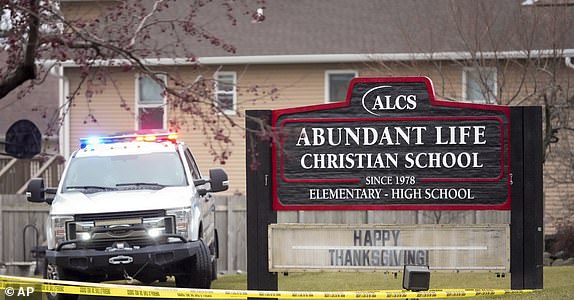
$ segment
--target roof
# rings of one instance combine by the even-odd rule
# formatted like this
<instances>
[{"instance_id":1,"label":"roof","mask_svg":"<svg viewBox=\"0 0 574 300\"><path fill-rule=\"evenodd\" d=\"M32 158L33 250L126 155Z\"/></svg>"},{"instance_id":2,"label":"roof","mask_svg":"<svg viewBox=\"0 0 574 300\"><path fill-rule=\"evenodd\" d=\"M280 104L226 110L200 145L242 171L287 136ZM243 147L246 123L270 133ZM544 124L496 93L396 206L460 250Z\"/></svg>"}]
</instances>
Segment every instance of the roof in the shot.
<instances>
[{"instance_id":1,"label":"roof","mask_svg":"<svg viewBox=\"0 0 574 300\"><path fill-rule=\"evenodd\" d=\"M184 49L190 49L198 57L268 56L301 55L436 53L522 51L549 49L574 49L574 36L570 30L574 24L574 6L565 4L553 6L523 5L523 0L428 0L424 1L416 0L266 0L263 9L264 22L253 22L253 18L243 15L245 7L236 9L237 24L233 25L229 20L225 10L219 1L211 2L201 9L196 22L223 41L236 47L235 53L229 53L205 40L201 42L194 38L186 38L182 45ZM165 51L164 57L182 57L184 53L173 44L168 34L157 34L141 46L147 47L160 44ZM189 1L175 1L171 7L163 12L165 17L189 13Z\"/></svg>"}]
</instances>

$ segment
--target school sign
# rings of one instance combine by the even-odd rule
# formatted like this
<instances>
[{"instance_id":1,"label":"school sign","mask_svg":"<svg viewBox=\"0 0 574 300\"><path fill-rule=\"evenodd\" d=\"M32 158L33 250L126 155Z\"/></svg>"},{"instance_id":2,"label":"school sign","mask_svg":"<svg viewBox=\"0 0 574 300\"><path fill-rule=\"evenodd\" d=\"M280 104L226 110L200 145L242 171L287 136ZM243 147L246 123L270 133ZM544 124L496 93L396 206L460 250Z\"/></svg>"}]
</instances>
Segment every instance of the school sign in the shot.
<instances>
[{"instance_id":1,"label":"school sign","mask_svg":"<svg viewBox=\"0 0 574 300\"><path fill-rule=\"evenodd\" d=\"M351 82L346 102L273 111L272 126L276 129L277 142L273 144L273 208L279 210L323 209L334 210L395 209L510 209L510 186L512 179L510 160L510 107L444 101L435 99L432 84L427 77L393 77L389 78L358 78Z\"/></svg>"},{"instance_id":2,"label":"school sign","mask_svg":"<svg viewBox=\"0 0 574 300\"><path fill-rule=\"evenodd\" d=\"M278 110L247 110L246 127L248 131L246 142L247 190L248 289L277 289L277 272L304 271L381 271L397 269L406 264L427 265L433 270L481 270L511 273L512 289L542 288L543 215L542 186L542 116L540 107L515 107L455 102L436 99L431 81L425 77L390 77L386 78L357 78L351 81L345 102L334 103ZM278 210L510 210L510 224L484 226L479 224L443 226L380 224L277 224ZM272 136L258 134L262 128L272 128Z\"/></svg>"}]
</instances>

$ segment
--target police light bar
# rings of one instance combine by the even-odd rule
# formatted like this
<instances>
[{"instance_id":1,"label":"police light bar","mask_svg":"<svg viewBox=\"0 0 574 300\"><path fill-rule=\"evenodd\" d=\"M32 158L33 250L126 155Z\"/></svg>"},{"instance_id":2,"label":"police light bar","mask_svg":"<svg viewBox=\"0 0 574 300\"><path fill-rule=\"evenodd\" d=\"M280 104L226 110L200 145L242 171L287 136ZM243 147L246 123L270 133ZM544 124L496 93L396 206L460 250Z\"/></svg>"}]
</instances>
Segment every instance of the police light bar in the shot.
<instances>
[{"instance_id":1,"label":"police light bar","mask_svg":"<svg viewBox=\"0 0 574 300\"><path fill-rule=\"evenodd\" d=\"M111 136L107 136L101 137L95 136L83 138L80 139L80 148L82 149L89 145L105 144L109 144L121 142L164 142L168 141L173 143L177 143L177 133L169 132L164 133L142 134L127 134Z\"/></svg>"}]
</instances>

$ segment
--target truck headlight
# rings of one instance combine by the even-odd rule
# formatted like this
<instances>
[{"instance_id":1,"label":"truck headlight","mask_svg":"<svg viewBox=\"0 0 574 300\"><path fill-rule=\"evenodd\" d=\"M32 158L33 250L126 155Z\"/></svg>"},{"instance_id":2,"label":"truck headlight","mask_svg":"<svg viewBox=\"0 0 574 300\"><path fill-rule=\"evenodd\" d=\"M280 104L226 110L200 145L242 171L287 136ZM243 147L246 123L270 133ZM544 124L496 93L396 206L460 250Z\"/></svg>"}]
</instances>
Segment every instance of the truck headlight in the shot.
<instances>
[{"instance_id":1,"label":"truck headlight","mask_svg":"<svg viewBox=\"0 0 574 300\"><path fill-rule=\"evenodd\" d=\"M67 216L57 215L51 217L51 229L53 234L54 240L56 245L65 240L66 240L66 223L74 220L73 216Z\"/></svg>"},{"instance_id":2,"label":"truck headlight","mask_svg":"<svg viewBox=\"0 0 574 300\"><path fill-rule=\"evenodd\" d=\"M168 231L167 228L170 224L167 224L168 220L170 220L170 219L163 217L158 217L156 218L147 218L143 219L143 225L146 229L149 236L153 238L157 237L164 234Z\"/></svg>"},{"instance_id":3,"label":"truck headlight","mask_svg":"<svg viewBox=\"0 0 574 300\"><path fill-rule=\"evenodd\" d=\"M168 210L166 212L167 215L173 215L175 218L175 233L187 239L189 234L189 225L191 221L191 208L187 207L189 208L185 208Z\"/></svg>"},{"instance_id":4,"label":"truck headlight","mask_svg":"<svg viewBox=\"0 0 574 300\"><path fill-rule=\"evenodd\" d=\"M83 240L87 240L91 239L91 232L94 228L94 222L90 221L86 222L78 222L68 223L68 238L72 240L75 239Z\"/></svg>"}]
</instances>

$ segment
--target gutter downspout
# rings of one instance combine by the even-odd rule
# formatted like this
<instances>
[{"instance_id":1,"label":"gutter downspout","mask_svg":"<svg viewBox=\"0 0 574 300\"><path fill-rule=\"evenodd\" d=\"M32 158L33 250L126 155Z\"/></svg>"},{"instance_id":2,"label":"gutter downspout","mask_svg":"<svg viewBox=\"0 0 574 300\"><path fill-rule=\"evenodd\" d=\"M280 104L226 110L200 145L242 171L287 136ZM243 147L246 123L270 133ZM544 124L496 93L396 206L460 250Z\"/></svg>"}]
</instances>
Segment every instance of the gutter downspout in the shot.
<instances>
[{"instance_id":1,"label":"gutter downspout","mask_svg":"<svg viewBox=\"0 0 574 300\"><path fill-rule=\"evenodd\" d=\"M59 139L59 152L66 160L69 156L69 135L70 131L69 124L69 113L67 100L69 81L68 83L68 78L64 76L64 66L55 66L50 70L51 74L58 78L58 95L59 119L60 127L58 131Z\"/></svg>"},{"instance_id":2,"label":"gutter downspout","mask_svg":"<svg viewBox=\"0 0 574 300\"><path fill-rule=\"evenodd\" d=\"M61 125L62 126L60 131L62 139L62 148L61 152L63 156L67 161L70 155L70 102L68 101L69 95L69 80L64 74L64 65L60 69L61 75L60 92L60 96L61 118L63 118Z\"/></svg>"}]
</instances>

